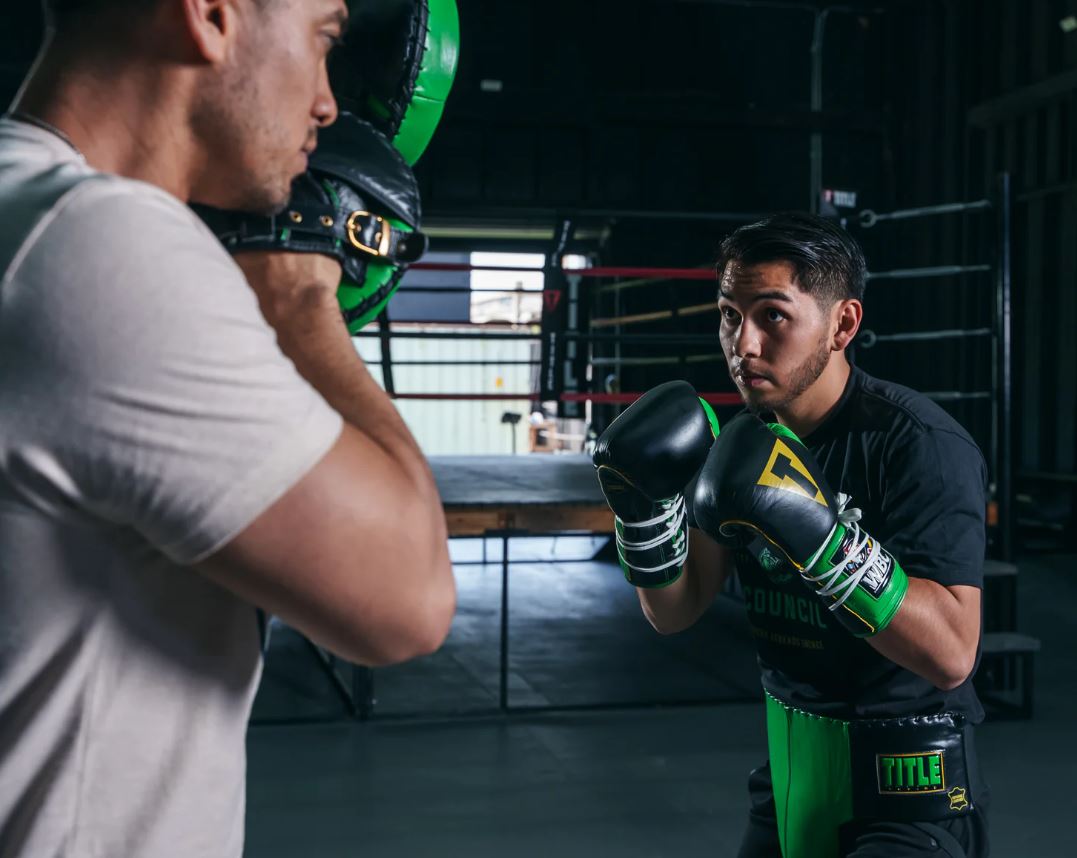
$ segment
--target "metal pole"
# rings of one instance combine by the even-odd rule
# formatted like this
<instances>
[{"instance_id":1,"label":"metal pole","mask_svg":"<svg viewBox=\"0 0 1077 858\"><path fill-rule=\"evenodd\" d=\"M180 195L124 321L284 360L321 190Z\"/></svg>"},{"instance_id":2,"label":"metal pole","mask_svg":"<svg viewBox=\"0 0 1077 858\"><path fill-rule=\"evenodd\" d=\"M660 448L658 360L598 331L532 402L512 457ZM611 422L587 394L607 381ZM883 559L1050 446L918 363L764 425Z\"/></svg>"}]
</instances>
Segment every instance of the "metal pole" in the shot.
<instances>
[{"instance_id":1,"label":"metal pole","mask_svg":"<svg viewBox=\"0 0 1077 858\"><path fill-rule=\"evenodd\" d=\"M662 344L685 345L714 345L715 338L714 334L689 334L679 336L675 334L616 334L584 333L578 334L569 332L563 337L568 341L603 341L612 342L619 347L628 344Z\"/></svg>"},{"instance_id":2,"label":"metal pole","mask_svg":"<svg viewBox=\"0 0 1077 858\"><path fill-rule=\"evenodd\" d=\"M555 284L561 293L561 299L564 303L563 308L558 310L558 317L564 321L563 331L574 331L579 332L576 324L577 318L570 303L571 289L568 276L563 267L563 258L568 245L573 236L575 229L572 219L566 217L561 219L556 234L556 241L548 261L545 289L550 287L550 278L555 278ZM561 347L551 358L554 376L551 391L559 393L568 387L569 368L575 360L579 343L562 341ZM557 405L556 417L576 417L576 407L567 405L559 401ZM577 288L580 281L578 277L574 278Z\"/></svg>"},{"instance_id":3,"label":"metal pole","mask_svg":"<svg viewBox=\"0 0 1077 858\"><path fill-rule=\"evenodd\" d=\"M592 366L601 367L618 365L623 366L652 366L679 365L683 358L676 356L663 356L652 358L623 358L619 360L608 358L592 358ZM718 353L700 354L687 356L684 361L689 364L698 363L725 361L724 354Z\"/></svg>"},{"instance_id":4,"label":"metal pole","mask_svg":"<svg viewBox=\"0 0 1077 858\"><path fill-rule=\"evenodd\" d=\"M405 330L395 330L391 332L386 332L385 336L397 339L452 340L476 340L481 339L514 341L519 340L539 341L542 337L537 333L519 333L498 331L483 333L481 325L466 325L475 329L477 333L436 332ZM362 331L352 337L357 339L379 338L384 335L379 332L372 332Z\"/></svg>"},{"instance_id":5,"label":"metal pole","mask_svg":"<svg viewBox=\"0 0 1077 858\"><path fill-rule=\"evenodd\" d=\"M998 456L997 467L998 522L1002 560L1011 561L1013 556L1013 496L1012 381L1011 228L1011 176L1003 171L997 179L998 213L996 242L997 262L996 280L998 332Z\"/></svg>"},{"instance_id":6,"label":"metal pole","mask_svg":"<svg viewBox=\"0 0 1077 858\"><path fill-rule=\"evenodd\" d=\"M970 273L984 273L993 271L993 266L986 264L958 265L936 266L908 269L897 269L889 271L875 272L868 272L867 280L892 279L907 279L944 277Z\"/></svg>"},{"instance_id":7,"label":"metal pole","mask_svg":"<svg viewBox=\"0 0 1077 858\"><path fill-rule=\"evenodd\" d=\"M509 599L509 533L502 533L502 570L500 634L499 699L499 707L502 712L508 712L508 695Z\"/></svg>"},{"instance_id":8,"label":"metal pole","mask_svg":"<svg viewBox=\"0 0 1077 858\"><path fill-rule=\"evenodd\" d=\"M821 114L823 106L823 52L826 23L830 9L815 10L811 50L811 109L814 114ZM810 137L810 191L809 212L818 213L820 209L823 184L822 173L823 143L821 130L814 130Z\"/></svg>"},{"instance_id":9,"label":"metal pole","mask_svg":"<svg viewBox=\"0 0 1077 858\"><path fill-rule=\"evenodd\" d=\"M869 349L880 343L895 342L926 342L947 339L990 336L995 332L990 328L980 328L976 329L944 329L933 331L910 332L880 335L869 329L862 331L857 339L859 344L862 348Z\"/></svg>"},{"instance_id":10,"label":"metal pole","mask_svg":"<svg viewBox=\"0 0 1077 858\"><path fill-rule=\"evenodd\" d=\"M352 718L361 717L362 713L359 702L353 695L353 689L349 689L340 676L336 669L336 657L328 653L305 636L302 636L303 641L316 658L348 713Z\"/></svg>"},{"instance_id":11,"label":"metal pole","mask_svg":"<svg viewBox=\"0 0 1077 858\"><path fill-rule=\"evenodd\" d=\"M873 227L876 223L891 220L897 220L985 210L991 208L991 203L987 199L970 202L953 203L902 209L887 213L877 213L870 209L865 209L859 213L858 218L860 226L866 229Z\"/></svg>"},{"instance_id":12,"label":"metal pole","mask_svg":"<svg viewBox=\"0 0 1077 858\"><path fill-rule=\"evenodd\" d=\"M940 402L951 402L981 400L990 402L993 398L993 391L976 391L972 392L952 391L938 391L936 392L924 392L923 395L928 398Z\"/></svg>"},{"instance_id":13,"label":"metal pole","mask_svg":"<svg viewBox=\"0 0 1077 858\"><path fill-rule=\"evenodd\" d=\"M660 221L681 220L747 223L761 219L767 215L768 211L708 211L611 208L570 208L560 207L556 209L534 206L487 206L464 209L457 207L424 212L424 231L433 238L447 238L470 237L470 231L467 235L445 234L451 227L439 225L429 227L425 224L450 218L454 221L465 220L480 221L473 229L505 221L519 223L524 220L523 229L537 221L543 221L560 216L569 217L579 221L624 220L645 220ZM536 234L521 237L548 240L554 238L554 230L538 229Z\"/></svg>"},{"instance_id":14,"label":"metal pole","mask_svg":"<svg viewBox=\"0 0 1077 858\"><path fill-rule=\"evenodd\" d=\"M379 338L380 342L381 363L384 389L391 395L395 390L393 371L392 351L391 340L393 335L391 329L387 306L381 312L378 317L379 329L375 335Z\"/></svg>"}]
</instances>

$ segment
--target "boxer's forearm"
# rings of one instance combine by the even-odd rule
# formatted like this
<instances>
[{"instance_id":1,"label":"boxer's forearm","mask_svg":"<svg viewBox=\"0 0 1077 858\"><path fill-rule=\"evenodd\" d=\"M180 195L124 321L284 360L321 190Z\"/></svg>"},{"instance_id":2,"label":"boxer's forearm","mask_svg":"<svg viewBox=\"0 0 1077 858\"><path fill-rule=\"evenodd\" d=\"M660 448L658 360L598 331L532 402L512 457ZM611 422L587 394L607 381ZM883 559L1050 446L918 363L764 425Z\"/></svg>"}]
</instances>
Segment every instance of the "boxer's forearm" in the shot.
<instances>
[{"instance_id":1,"label":"boxer's forearm","mask_svg":"<svg viewBox=\"0 0 1077 858\"><path fill-rule=\"evenodd\" d=\"M727 576L730 563L728 550L716 544L699 530L689 529L689 551L682 574L677 580L667 586L659 588L636 588L644 613L651 625L662 634L672 634L683 630L694 624L710 605Z\"/></svg>"},{"instance_id":2,"label":"boxer's forearm","mask_svg":"<svg viewBox=\"0 0 1077 858\"><path fill-rule=\"evenodd\" d=\"M897 664L927 679L940 689L952 689L965 681L973 669L980 632L980 589L969 586L946 587L926 579L910 577L907 594L900 608L886 629L866 641L880 653Z\"/></svg>"}]
</instances>

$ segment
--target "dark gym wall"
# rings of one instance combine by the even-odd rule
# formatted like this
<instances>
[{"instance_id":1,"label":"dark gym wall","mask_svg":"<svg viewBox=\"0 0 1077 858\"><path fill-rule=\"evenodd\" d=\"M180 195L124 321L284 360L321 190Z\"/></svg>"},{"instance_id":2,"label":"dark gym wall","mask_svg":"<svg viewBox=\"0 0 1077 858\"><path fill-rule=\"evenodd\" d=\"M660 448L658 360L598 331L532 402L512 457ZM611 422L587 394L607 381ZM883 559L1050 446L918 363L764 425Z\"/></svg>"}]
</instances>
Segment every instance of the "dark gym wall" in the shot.
<instances>
[{"instance_id":1,"label":"dark gym wall","mask_svg":"<svg viewBox=\"0 0 1077 858\"><path fill-rule=\"evenodd\" d=\"M826 31L824 113L811 113L811 50L815 9L808 5L727 4L693 0L607 0L505 3L498 0L459 0L464 46L450 115L422 169L429 211L462 215L485 209L584 208L756 211L763 200L771 207L802 208L809 206L809 133L824 128L843 140L879 132L880 62L878 15L832 14ZM863 163L859 146L845 147L851 161ZM855 66L856 74L845 74L842 65Z\"/></svg>"},{"instance_id":2,"label":"dark gym wall","mask_svg":"<svg viewBox=\"0 0 1077 858\"><path fill-rule=\"evenodd\" d=\"M986 195L999 171L1009 171L1014 185L1013 263L1016 465L1019 489L1042 499L1054 489L1069 494L1060 478L1077 470L1077 167L1077 31L1067 32L1062 23L1077 12L1075 0L950 0L904 4L894 16L896 40L909 46L912 52L906 63L908 88L895 138L895 204L899 206ZM918 261L957 259L977 243L956 217L938 221L939 231L910 231L900 250ZM978 326L978 307L967 293L947 307L947 320L966 327Z\"/></svg>"},{"instance_id":3,"label":"dark gym wall","mask_svg":"<svg viewBox=\"0 0 1077 858\"><path fill-rule=\"evenodd\" d=\"M1042 2L1031 3L988 3L982 13L974 3L963 3L963 14L981 14L984 33L981 58L970 83L972 97L968 117L973 147L971 165L982 176L1004 169L1013 172L1017 191L1015 280L1021 297L1017 322L1021 340L1019 375L1021 412L1039 419L1025 424L1019 449L1021 466L1027 471L1074 474L1077 449L1077 334L1077 72L1077 32L1064 33L1058 22L1077 11L1077 2Z\"/></svg>"}]
</instances>

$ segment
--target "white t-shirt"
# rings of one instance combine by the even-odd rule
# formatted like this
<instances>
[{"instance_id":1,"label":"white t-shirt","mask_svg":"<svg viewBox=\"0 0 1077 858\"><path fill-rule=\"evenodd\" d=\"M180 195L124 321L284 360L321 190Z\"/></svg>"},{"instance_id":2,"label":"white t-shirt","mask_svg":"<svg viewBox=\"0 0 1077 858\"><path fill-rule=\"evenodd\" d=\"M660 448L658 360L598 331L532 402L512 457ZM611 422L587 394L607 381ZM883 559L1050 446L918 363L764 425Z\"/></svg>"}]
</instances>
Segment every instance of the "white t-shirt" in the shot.
<instances>
[{"instance_id":1,"label":"white t-shirt","mask_svg":"<svg viewBox=\"0 0 1077 858\"><path fill-rule=\"evenodd\" d=\"M342 421L283 356L240 270L188 207L155 186L95 172L60 138L34 126L4 118L0 122L0 604L0 855L99 858L238 856L242 853L245 791L245 728L261 667L257 611L188 567L228 542L305 474L338 438Z\"/></svg>"}]
</instances>

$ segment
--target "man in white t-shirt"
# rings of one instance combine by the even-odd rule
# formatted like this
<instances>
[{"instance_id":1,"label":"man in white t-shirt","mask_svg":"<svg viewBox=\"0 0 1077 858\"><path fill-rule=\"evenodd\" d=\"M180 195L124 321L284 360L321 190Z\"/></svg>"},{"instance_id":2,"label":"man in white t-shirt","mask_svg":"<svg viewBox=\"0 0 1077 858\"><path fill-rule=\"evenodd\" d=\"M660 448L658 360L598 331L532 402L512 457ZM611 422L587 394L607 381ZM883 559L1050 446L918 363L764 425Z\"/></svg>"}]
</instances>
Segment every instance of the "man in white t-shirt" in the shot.
<instances>
[{"instance_id":1,"label":"man in white t-shirt","mask_svg":"<svg viewBox=\"0 0 1077 858\"><path fill-rule=\"evenodd\" d=\"M343 0L45 0L53 25L41 55L0 129L0 582L0 856L238 856L242 853L246 722L262 664L256 606L282 618L347 659L377 666L433 651L447 634L455 599L440 500L426 462L393 407L356 355L335 300L339 263L316 254L245 254L238 267L184 203L269 212L282 207L318 133L337 116L324 62L345 21Z\"/></svg>"}]
</instances>

